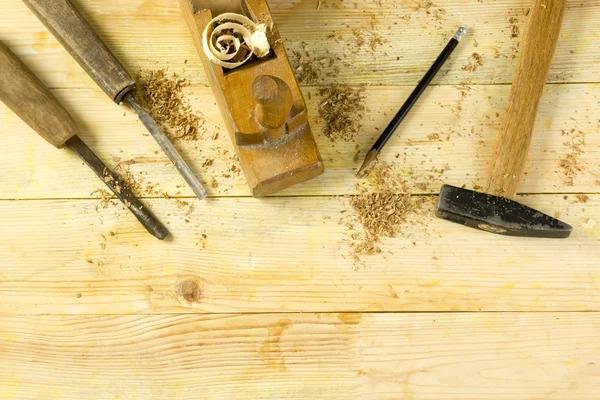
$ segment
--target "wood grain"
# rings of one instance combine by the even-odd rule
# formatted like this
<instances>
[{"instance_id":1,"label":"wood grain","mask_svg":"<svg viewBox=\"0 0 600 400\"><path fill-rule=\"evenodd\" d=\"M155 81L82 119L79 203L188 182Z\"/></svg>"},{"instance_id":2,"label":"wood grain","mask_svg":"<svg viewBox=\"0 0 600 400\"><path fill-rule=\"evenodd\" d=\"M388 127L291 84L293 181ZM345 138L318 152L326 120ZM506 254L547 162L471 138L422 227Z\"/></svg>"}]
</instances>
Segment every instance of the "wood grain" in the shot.
<instances>
[{"instance_id":1,"label":"wood grain","mask_svg":"<svg viewBox=\"0 0 600 400\"><path fill-rule=\"evenodd\" d=\"M305 314L232 315L80 316L0 317L0 396L12 399L80 399L84 398L169 399L192 398L215 399L307 399L513 400L517 399L572 400L596 400L600 384L600 349L597 342L600 318L596 313L531 313L423 314Z\"/></svg>"},{"instance_id":2,"label":"wood grain","mask_svg":"<svg viewBox=\"0 0 600 400\"><path fill-rule=\"evenodd\" d=\"M474 83L510 83L513 77L519 33L525 23L524 10L530 6L530 0L436 0L428 10L420 0L364 0L356 1L326 0L317 10L318 0L269 0L271 9L289 52L302 51L303 42L312 58L332 57L342 59L336 64L341 70L336 76L324 76L323 83L340 82L346 84L392 85L415 85L460 24L471 26L471 32L436 79L435 84L456 84L467 81ZM185 75L195 83L208 83L178 3L172 0L129 0L125 2L108 2L104 0L75 0L75 4L128 71L133 73L139 68L153 68L167 67L186 71ZM5 0L0 18L0 37L29 62L32 70L53 88L72 87L97 89L96 85L59 44L22 2ZM600 27L596 22L597 0L583 0L569 3L560 42L549 78L551 82L594 82L600 74L600 51L594 40L600 33ZM368 41L374 35L385 37L389 40L372 52L368 45L357 46L358 42L353 30L366 29ZM472 71L472 53L479 53L484 59L483 65ZM323 72L334 73L335 65ZM332 34L339 40L326 39Z\"/></svg>"},{"instance_id":3,"label":"wood grain","mask_svg":"<svg viewBox=\"0 0 600 400\"><path fill-rule=\"evenodd\" d=\"M486 193L507 198L513 198L516 194L523 175L532 138L538 110L561 30L567 0L556 0L546 4L545 0L533 0L521 44L507 110L504 115L500 131L500 135L494 150L493 160L490 166L490 174L486 186Z\"/></svg>"},{"instance_id":4,"label":"wood grain","mask_svg":"<svg viewBox=\"0 0 600 400\"><path fill-rule=\"evenodd\" d=\"M437 193L442 183L483 187L487 178L494 143L497 139L500 121L506 106L510 87L502 85L431 87L388 144L380 158L396 165L399 173L406 178L413 193ZM548 85L542 100L521 191L525 193L597 193L600 189L600 140L597 107L600 100L600 87L596 84L577 85ZM124 108L119 109L100 91L86 91L59 90L53 92L74 117L82 130L81 138L111 167L123 161L135 162L127 167L135 176L142 175L144 181L173 196L194 196L133 113ZM0 132L5 132L0 150L0 166L4 172L0 185L0 198L88 198L94 190L103 188L102 183L91 178L92 174L69 152L58 152L39 138L16 116L0 104ZM326 168L324 176L279 193L284 196L305 195L336 195L352 193L357 180L353 175L362 160L354 161L358 150L364 155L411 91L413 87L379 87L366 89L366 106L371 110L365 118L362 131L355 141L333 143L322 135L323 124L317 120L317 107L321 99L313 88L305 88L310 119ZM201 110L207 118L203 140L175 143L196 174L207 184L211 196L248 196L250 192L243 177L231 171L232 166L239 166L234 160L234 151L210 88L191 87L188 96L196 110ZM572 154L576 154L576 166L582 169L570 180L560 163ZM446 163L451 168L442 174L431 171L445 169ZM573 144L578 145L582 152L578 155ZM202 166L208 160L214 160L212 165ZM210 187L214 178L218 187ZM149 195L143 190L142 198Z\"/></svg>"},{"instance_id":5,"label":"wood grain","mask_svg":"<svg viewBox=\"0 0 600 400\"><path fill-rule=\"evenodd\" d=\"M530 0L268 0L288 51L306 53L311 59L336 58L317 83L366 84L368 113L356 141L333 144L323 137L316 110L320 98L314 85L302 87L327 174L284 192L280 198L251 199L244 178L235 173L232 147L179 5L174 0L73 0L97 33L133 75L138 68L166 68L192 81L188 92L194 107L207 116L203 140L175 143L204 182L218 182L211 199L153 199L146 202L173 233L173 241L157 244L122 206L103 206L89 194L103 186L73 154L51 148L5 107L0 105L0 322L0 399L219 399L594 400L599 399L600 263L600 167L600 122L598 118L600 62L598 0L569 1L549 80L569 85L546 85L521 191L538 194L517 199L575 225L573 237L564 241L507 238L479 232L434 218L432 202L424 215L404 225L400 236L383 242L384 255L368 258L355 270L347 245L349 229L337 222L348 215L348 198L327 197L354 193L357 150L365 153L458 26L468 24L472 30L382 155L408 183L412 193L434 194L442 183L483 186L515 69L515 57ZM144 196L193 196L132 112L113 104L20 0L0 0L0 36L51 89L82 128L82 138L119 172L130 171L142 183ZM389 40L371 50L354 32L363 27L368 42L380 35ZM575 161L576 175L568 177L560 163ZM474 52L483 58L478 66Z\"/></svg>"},{"instance_id":6,"label":"wood grain","mask_svg":"<svg viewBox=\"0 0 600 400\"><path fill-rule=\"evenodd\" d=\"M443 221L433 216L433 204L428 205L423 215L404 225L400 237L382 242L383 255L363 258L364 266L353 263L347 243L352 232L339 219L350 222L347 199L314 197L254 199L250 198L197 200L152 200L145 203L169 227L173 240L157 243L122 206L96 210L100 201L0 201L1 224L0 237L0 302L4 314L38 314L202 312L415 311L565 311L600 309L600 223L600 196L592 194L586 204L572 196L520 196L519 201L547 213L560 212L560 218L576 227L571 239L562 241L500 237Z\"/></svg>"}]
</instances>

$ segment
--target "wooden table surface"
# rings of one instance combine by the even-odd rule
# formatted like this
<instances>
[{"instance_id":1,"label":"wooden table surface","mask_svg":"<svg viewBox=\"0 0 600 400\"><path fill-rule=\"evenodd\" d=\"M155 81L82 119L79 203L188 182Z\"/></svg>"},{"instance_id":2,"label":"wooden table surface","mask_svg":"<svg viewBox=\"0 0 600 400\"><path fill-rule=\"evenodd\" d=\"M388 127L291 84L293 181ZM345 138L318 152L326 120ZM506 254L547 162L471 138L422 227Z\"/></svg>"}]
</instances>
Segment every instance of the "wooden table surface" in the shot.
<instances>
[{"instance_id":1,"label":"wooden table surface","mask_svg":"<svg viewBox=\"0 0 600 400\"><path fill-rule=\"evenodd\" d=\"M131 159L130 172L172 197L144 199L173 233L173 240L160 242L150 236L120 204L103 208L93 192L104 187L71 151L53 149L0 103L0 399L430 399L483 400L600 399L600 4L598 0L570 1L555 59L540 109L520 201L561 218L576 227L571 239L561 241L507 238L471 230L434 218L431 205L419 222L404 227L401 236L383 242L384 255L369 257L355 269L346 244L347 229L337 222L349 208L347 195L355 193L356 145L365 152L460 23L470 25L471 32L386 149L382 158L417 176L447 164L451 168L426 187L413 187L415 195L433 197L443 182L470 186L483 184L512 79L518 42L528 0L272 0L268 1L289 52L305 49L316 58L333 56L342 68L323 78L321 84L366 85L368 111L359 136L352 142L327 141L316 118L317 86L302 86L326 168L324 176L266 199L252 199L242 176L226 177L233 150L176 0L74 0L128 70L168 68L193 82L186 94L207 119L207 131L200 141L177 143L202 180L220 182L207 201L198 202L132 112L112 103L19 0L0 0L0 38L48 85L83 127L82 138L111 166ZM387 41L381 46L352 48L357 28L369 37L384 36ZM564 175L565 159L578 169L572 179ZM483 56L482 65L473 70L473 52ZM203 168L204 161L213 158L214 166Z\"/></svg>"}]
</instances>

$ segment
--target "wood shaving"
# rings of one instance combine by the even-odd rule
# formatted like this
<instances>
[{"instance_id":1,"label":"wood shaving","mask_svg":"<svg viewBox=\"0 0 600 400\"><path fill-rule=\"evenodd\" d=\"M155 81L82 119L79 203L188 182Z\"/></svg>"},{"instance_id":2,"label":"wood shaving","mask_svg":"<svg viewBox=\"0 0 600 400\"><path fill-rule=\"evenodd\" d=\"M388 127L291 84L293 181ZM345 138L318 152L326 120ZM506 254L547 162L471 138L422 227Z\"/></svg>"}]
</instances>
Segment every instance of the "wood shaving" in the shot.
<instances>
[{"instance_id":1,"label":"wood shaving","mask_svg":"<svg viewBox=\"0 0 600 400\"><path fill-rule=\"evenodd\" d=\"M426 0L412 0L412 4L409 5L414 11L418 11L423 12L428 16L434 19L435 22L440 23L445 22L445 16L447 13L445 9L440 7L432 1Z\"/></svg>"},{"instance_id":2,"label":"wood shaving","mask_svg":"<svg viewBox=\"0 0 600 400\"><path fill-rule=\"evenodd\" d=\"M365 104L364 88L358 88L334 86L320 87L318 91L323 98L318 107L318 120L324 122L323 135L332 141L342 140L347 141L352 141L362 127L361 122L364 116Z\"/></svg>"},{"instance_id":3,"label":"wood shaving","mask_svg":"<svg viewBox=\"0 0 600 400\"><path fill-rule=\"evenodd\" d=\"M587 222L581 224L583 228L592 229L597 225L597 222L596 221L592 219L588 219Z\"/></svg>"},{"instance_id":4,"label":"wood shaving","mask_svg":"<svg viewBox=\"0 0 600 400\"><path fill-rule=\"evenodd\" d=\"M513 38L518 38L520 34L520 30L519 26L520 22L518 18L514 17L509 17L508 20L510 24L510 37Z\"/></svg>"},{"instance_id":5,"label":"wood shaving","mask_svg":"<svg viewBox=\"0 0 600 400\"><path fill-rule=\"evenodd\" d=\"M194 211L195 207L193 203L180 199L175 199L175 201L177 208L181 210L185 210L184 217L187 217L191 215Z\"/></svg>"},{"instance_id":6,"label":"wood shaving","mask_svg":"<svg viewBox=\"0 0 600 400\"><path fill-rule=\"evenodd\" d=\"M308 50L305 43L301 43L302 49L298 51L294 51L292 60L291 60L296 78L298 82L307 85L316 85L322 83L326 77L335 77L339 72L339 67L334 65L336 60L330 56L326 56L316 57Z\"/></svg>"},{"instance_id":7,"label":"wood shaving","mask_svg":"<svg viewBox=\"0 0 600 400\"><path fill-rule=\"evenodd\" d=\"M564 142L564 145L567 149L567 154L561 158L559 165L563 170L563 181L566 186L574 186L574 181L577 175L585 170L584 166L580 164L579 157L583 152L583 148L585 144L585 137L583 131L572 129L569 131L563 130L561 135L570 137L569 141Z\"/></svg>"},{"instance_id":8,"label":"wood shaving","mask_svg":"<svg viewBox=\"0 0 600 400\"><path fill-rule=\"evenodd\" d=\"M388 40L373 30L353 29L353 33L355 41L354 44L356 48L363 48L365 47L373 53L377 50L377 48L384 45Z\"/></svg>"},{"instance_id":9,"label":"wood shaving","mask_svg":"<svg viewBox=\"0 0 600 400\"><path fill-rule=\"evenodd\" d=\"M589 196L583 194L579 194L577 195L576 196L576 203L586 203L590 200Z\"/></svg>"},{"instance_id":10,"label":"wood shaving","mask_svg":"<svg viewBox=\"0 0 600 400\"><path fill-rule=\"evenodd\" d=\"M170 76L164 68L159 70L141 70L138 76L138 94L140 102L149 112L173 141L194 141L200 139L204 131L204 126L206 119L200 112L194 110L184 96L183 89L191 84L186 79L180 78L175 72Z\"/></svg>"},{"instance_id":11,"label":"wood shaving","mask_svg":"<svg viewBox=\"0 0 600 400\"><path fill-rule=\"evenodd\" d=\"M99 189L94 191L90 194L90 196L94 196L95 195L100 199L100 203L102 208L105 209L110 205L116 205L117 203L113 201L113 195L109 192L103 189Z\"/></svg>"},{"instance_id":12,"label":"wood shaving","mask_svg":"<svg viewBox=\"0 0 600 400\"><path fill-rule=\"evenodd\" d=\"M413 212L417 209L417 204L413 200L411 194L399 194L389 191L378 193L366 192L352 197L350 203L358 220L364 231L362 235L358 233L352 239L359 239L352 244L354 255L369 255L380 253L381 249L377 245L380 241L380 237L394 237L400 232L402 224L406 222L407 215Z\"/></svg>"},{"instance_id":13,"label":"wood shaving","mask_svg":"<svg viewBox=\"0 0 600 400\"><path fill-rule=\"evenodd\" d=\"M442 107L451 109L452 113L459 118L463 110L463 105L466 98L472 96L472 86L465 84L461 84L453 86L459 91L459 97L455 105L451 104L447 105L441 105ZM449 140L450 134L446 134L446 140Z\"/></svg>"},{"instance_id":14,"label":"wood shaving","mask_svg":"<svg viewBox=\"0 0 600 400\"><path fill-rule=\"evenodd\" d=\"M202 36L203 51L210 61L225 68L231 69L239 67L251 60L255 56L261 58L265 57L270 54L271 47L267 38L267 28L265 24L260 23L256 23L244 15L233 13L223 13L212 19L207 25Z\"/></svg>"},{"instance_id":15,"label":"wood shaving","mask_svg":"<svg viewBox=\"0 0 600 400\"><path fill-rule=\"evenodd\" d=\"M483 65L483 56L477 53L473 53L469 59L469 63L462 66L462 70L469 72L474 72L478 69L477 68Z\"/></svg>"}]
</instances>

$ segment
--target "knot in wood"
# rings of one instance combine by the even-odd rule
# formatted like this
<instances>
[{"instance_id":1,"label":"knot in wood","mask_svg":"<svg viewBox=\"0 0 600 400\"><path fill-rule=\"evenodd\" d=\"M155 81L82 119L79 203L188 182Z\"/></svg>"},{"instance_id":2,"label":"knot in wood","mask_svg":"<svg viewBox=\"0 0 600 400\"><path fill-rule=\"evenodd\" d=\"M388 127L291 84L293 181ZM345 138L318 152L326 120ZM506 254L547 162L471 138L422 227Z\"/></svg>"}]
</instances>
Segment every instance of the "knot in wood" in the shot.
<instances>
[{"instance_id":1,"label":"knot in wood","mask_svg":"<svg viewBox=\"0 0 600 400\"><path fill-rule=\"evenodd\" d=\"M178 286L178 294L185 302L189 304L193 304L199 302L201 294L201 286L197 280L193 278L189 278L191 279L186 279L180 282Z\"/></svg>"}]
</instances>

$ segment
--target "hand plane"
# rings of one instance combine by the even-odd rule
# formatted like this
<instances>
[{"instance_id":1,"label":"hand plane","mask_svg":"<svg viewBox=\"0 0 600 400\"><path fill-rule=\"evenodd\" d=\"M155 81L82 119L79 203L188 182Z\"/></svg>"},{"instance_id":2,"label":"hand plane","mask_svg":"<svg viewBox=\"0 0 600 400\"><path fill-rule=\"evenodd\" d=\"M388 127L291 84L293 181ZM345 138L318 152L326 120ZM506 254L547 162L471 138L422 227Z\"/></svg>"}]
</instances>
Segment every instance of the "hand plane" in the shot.
<instances>
[{"instance_id":1,"label":"hand plane","mask_svg":"<svg viewBox=\"0 0 600 400\"><path fill-rule=\"evenodd\" d=\"M181 6L216 99L239 158L243 171L254 196L261 197L313 178L323 173L324 167L308 121L306 105L294 75L279 34L275 26L266 0L180 0Z\"/></svg>"}]
</instances>

